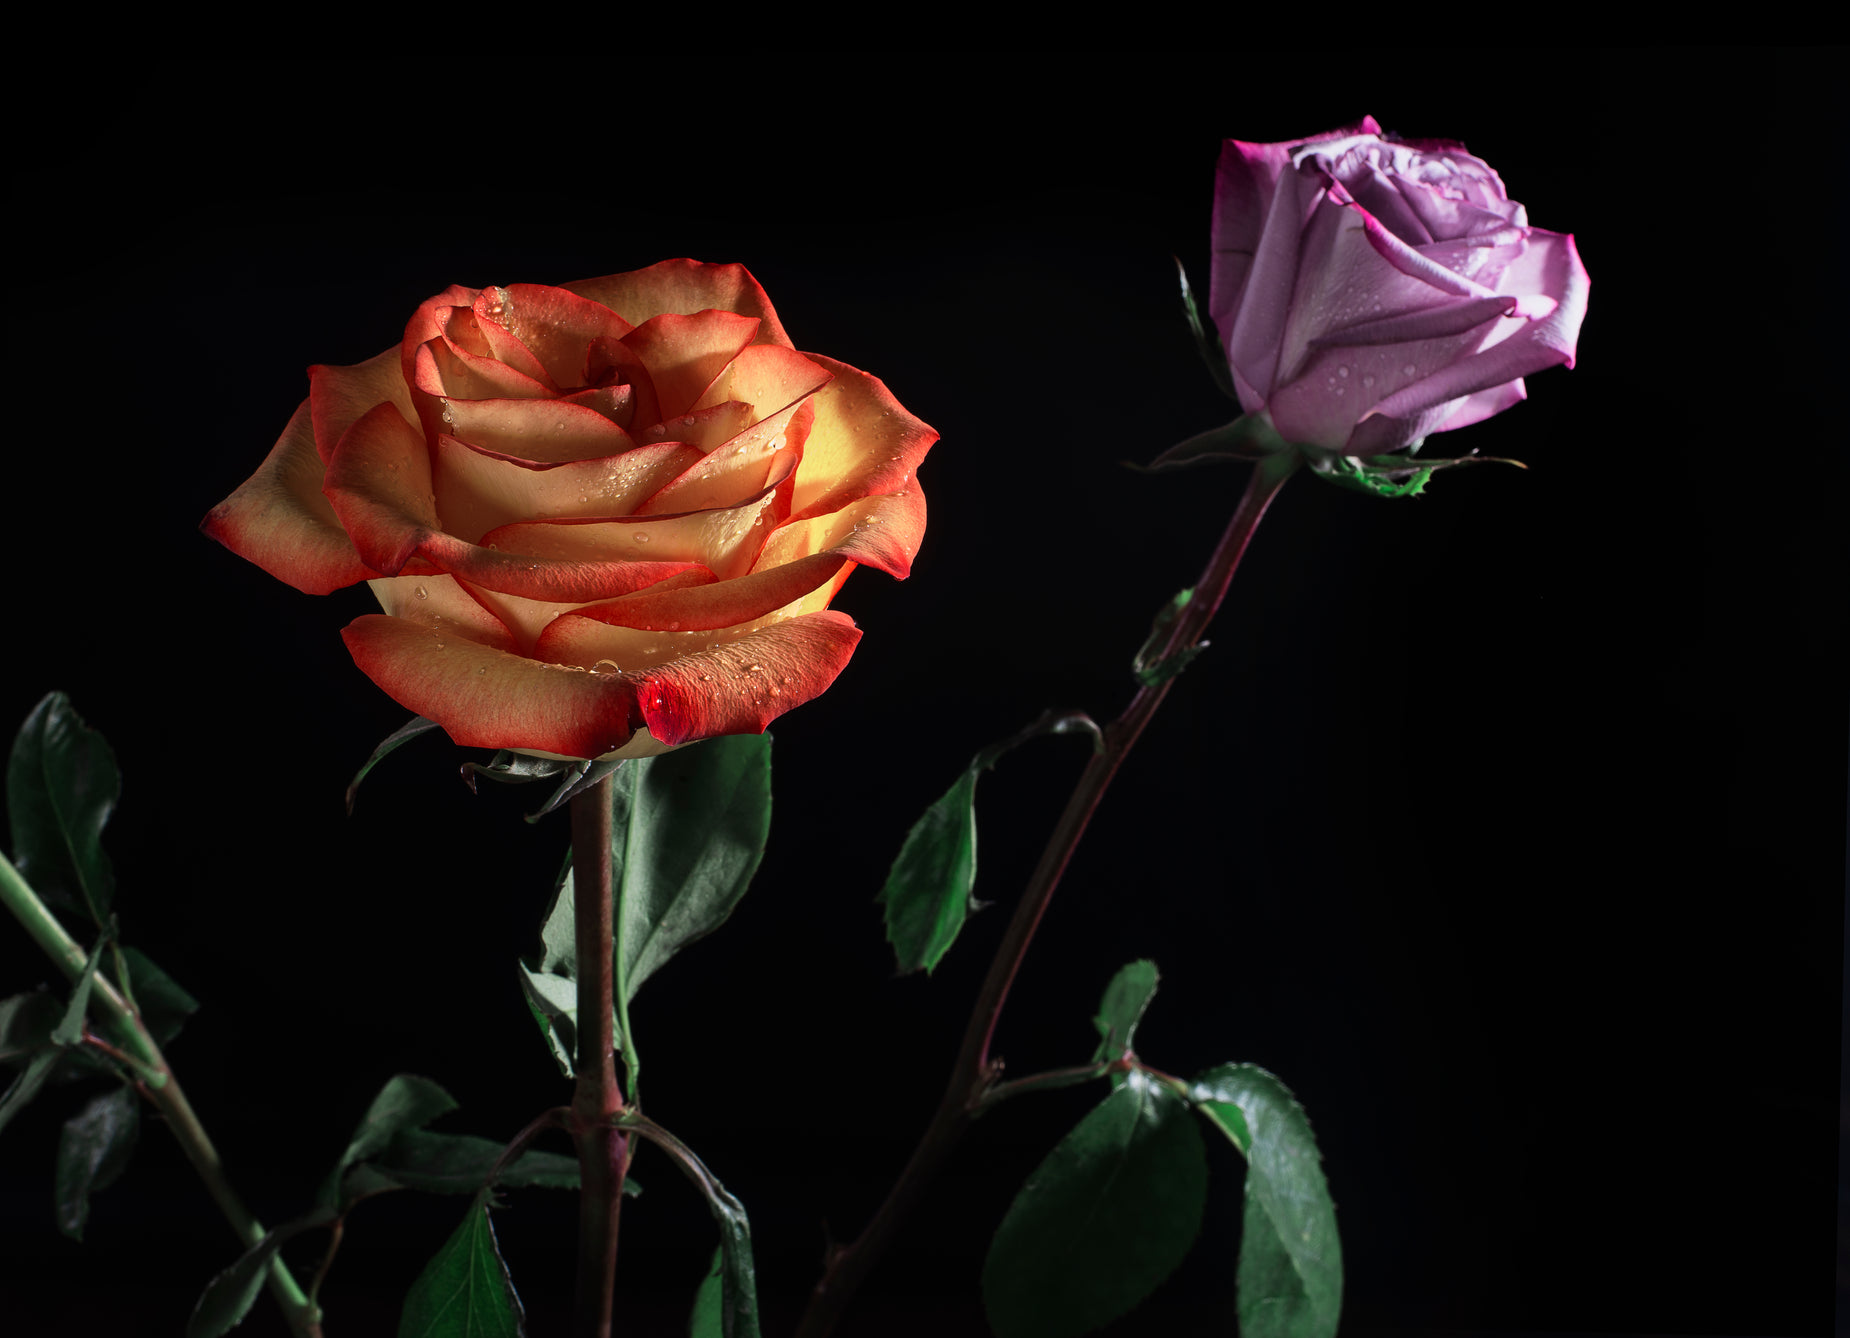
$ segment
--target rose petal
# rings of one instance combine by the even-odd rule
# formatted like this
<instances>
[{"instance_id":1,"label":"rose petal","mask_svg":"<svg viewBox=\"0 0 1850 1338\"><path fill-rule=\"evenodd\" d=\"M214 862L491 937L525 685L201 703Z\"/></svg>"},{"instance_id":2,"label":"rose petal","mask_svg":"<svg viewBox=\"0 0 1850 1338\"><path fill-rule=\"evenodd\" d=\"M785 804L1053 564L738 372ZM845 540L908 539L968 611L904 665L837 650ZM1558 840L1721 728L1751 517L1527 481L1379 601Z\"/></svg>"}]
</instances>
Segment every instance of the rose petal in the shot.
<instances>
[{"instance_id":1,"label":"rose petal","mask_svg":"<svg viewBox=\"0 0 1850 1338\"><path fill-rule=\"evenodd\" d=\"M407 385L415 383L415 357L417 349L433 339L445 337L449 325L459 312L467 314L481 291L452 284L445 292L427 300L419 306L408 323L400 342L401 374Z\"/></svg>"},{"instance_id":2,"label":"rose petal","mask_svg":"<svg viewBox=\"0 0 1850 1338\"><path fill-rule=\"evenodd\" d=\"M926 527L927 511L923 491L914 485L894 493L861 498L829 514L786 523L772 533L753 568L758 573L812 554L831 552L852 558L855 562L872 566L898 579L905 579Z\"/></svg>"},{"instance_id":3,"label":"rose petal","mask_svg":"<svg viewBox=\"0 0 1850 1338\"><path fill-rule=\"evenodd\" d=\"M760 733L777 717L825 692L846 665L862 634L846 615L826 610L784 621L717 649L681 658L646 673L637 690L638 705L651 736L670 744L727 734Z\"/></svg>"},{"instance_id":4,"label":"rose petal","mask_svg":"<svg viewBox=\"0 0 1850 1338\"><path fill-rule=\"evenodd\" d=\"M446 574L377 578L368 583L386 615L405 618L440 632L449 632L474 642L510 652L519 649L508 625L472 596L462 584Z\"/></svg>"},{"instance_id":5,"label":"rose petal","mask_svg":"<svg viewBox=\"0 0 1850 1338\"><path fill-rule=\"evenodd\" d=\"M394 347L360 364L345 366L316 364L310 367L310 406L317 450L323 463L330 459L341 436L363 414L382 402L391 402L409 423L418 419L409 388L401 373L400 349Z\"/></svg>"},{"instance_id":6,"label":"rose petal","mask_svg":"<svg viewBox=\"0 0 1850 1338\"><path fill-rule=\"evenodd\" d=\"M787 480L797 466L813 413L805 403L788 407L749 427L707 453L638 508L638 514L667 514L727 507Z\"/></svg>"},{"instance_id":7,"label":"rose petal","mask_svg":"<svg viewBox=\"0 0 1850 1338\"><path fill-rule=\"evenodd\" d=\"M751 425L754 412L752 404L726 400L647 427L637 434L638 440L647 443L674 441L695 447L704 455L720 447Z\"/></svg>"},{"instance_id":8,"label":"rose petal","mask_svg":"<svg viewBox=\"0 0 1850 1338\"><path fill-rule=\"evenodd\" d=\"M498 285L483 289L472 309L476 327L483 337L488 351L494 359L547 387L550 393L558 394L561 387L541 361L504 322L513 320L513 315L508 306L508 290ZM563 384L574 385L576 381L572 379Z\"/></svg>"},{"instance_id":9,"label":"rose petal","mask_svg":"<svg viewBox=\"0 0 1850 1338\"><path fill-rule=\"evenodd\" d=\"M513 284L499 290L499 302L489 307L491 322L511 335L542 365L552 381L562 388L590 384L584 378L587 353L595 340L619 341L632 330L633 324L601 304L559 287L529 284ZM482 318L483 307L477 304L478 321Z\"/></svg>"},{"instance_id":10,"label":"rose petal","mask_svg":"<svg viewBox=\"0 0 1850 1338\"><path fill-rule=\"evenodd\" d=\"M609 457L635 448L636 440L607 416L586 405L568 400L510 399L465 400L452 398L442 409L434 433L447 433L482 450L537 463L556 463Z\"/></svg>"},{"instance_id":11,"label":"rose petal","mask_svg":"<svg viewBox=\"0 0 1850 1338\"><path fill-rule=\"evenodd\" d=\"M456 743L466 746L525 749L566 757L591 758L639 748L625 756L665 750L641 730L635 683L618 674L593 674L527 659L409 619L376 614L363 616L344 629L343 638L358 667L400 705L440 724Z\"/></svg>"},{"instance_id":12,"label":"rose petal","mask_svg":"<svg viewBox=\"0 0 1850 1338\"><path fill-rule=\"evenodd\" d=\"M659 415L665 419L684 414L696 405L713 382L757 335L758 319L710 309L690 315L661 314L644 321L619 341L638 355L648 371L656 393Z\"/></svg>"},{"instance_id":13,"label":"rose petal","mask_svg":"<svg viewBox=\"0 0 1850 1338\"><path fill-rule=\"evenodd\" d=\"M560 602L507 594L467 582L457 582L461 590L478 604L478 615L496 620L512 636L512 648L523 654L535 655L537 643L549 625L561 616L589 607L602 607L607 601ZM712 573L703 567L692 567L654 583L647 589L669 591L715 583Z\"/></svg>"},{"instance_id":14,"label":"rose petal","mask_svg":"<svg viewBox=\"0 0 1850 1338\"><path fill-rule=\"evenodd\" d=\"M816 417L804 445L791 503L793 520L834 512L859 497L895 492L911 486L911 476L940 434L902 407L880 379L834 359L810 353L806 357L834 375L832 380L808 401L816 407Z\"/></svg>"},{"instance_id":15,"label":"rose petal","mask_svg":"<svg viewBox=\"0 0 1850 1338\"><path fill-rule=\"evenodd\" d=\"M322 491L324 468L315 448L310 401L301 403L266 459L246 482L209 512L200 526L206 534L275 577L309 594L326 594L377 574L364 563Z\"/></svg>"},{"instance_id":16,"label":"rose petal","mask_svg":"<svg viewBox=\"0 0 1850 1338\"><path fill-rule=\"evenodd\" d=\"M565 284L561 287L605 306L635 325L663 312L686 314L715 309L758 318L761 322L754 342L794 347L777 318L769 298L748 271L740 264L707 264L684 258L660 262L646 269Z\"/></svg>"},{"instance_id":17,"label":"rose petal","mask_svg":"<svg viewBox=\"0 0 1850 1338\"><path fill-rule=\"evenodd\" d=\"M460 351L443 339L434 339L419 347L414 358L413 390L435 401L447 399L483 400L488 399L551 399L555 393L553 389L529 376L492 358L480 357Z\"/></svg>"},{"instance_id":18,"label":"rose petal","mask_svg":"<svg viewBox=\"0 0 1850 1338\"><path fill-rule=\"evenodd\" d=\"M505 593L560 602L583 602L618 597L698 566L683 560L613 561L611 548L557 558L523 552L494 551L441 531L437 518L428 457L422 438L386 404L363 416L343 437L328 468L324 492L363 559L378 573L396 576L415 555L438 569ZM509 528L546 531L546 525L505 527L484 536L485 545Z\"/></svg>"},{"instance_id":19,"label":"rose petal","mask_svg":"<svg viewBox=\"0 0 1850 1338\"><path fill-rule=\"evenodd\" d=\"M737 506L663 516L639 516L597 521L543 521L505 525L482 536L482 544L503 554L532 556L554 563L582 563L617 557L627 561L698 563L712 569L720 579L729 579L748 571L775 520L776 487L770 487ZM493 589L508 589L488 580ZM538 594L542 599L567 597ZM511 593L530 593L525 590L507 590ZM628 591L611 591L611 597Z\"/></svg>"},{"instance_id":20,"label":"rose petal","mask_svg":"<svg viewBox=\"0 0 1850 1338\"><path fill-rule=\"evenodd\" d=\"M445 434L439 436L434 475L437 514L446 533L477 543L490 531L506 524L546 519L626 516L703 458L695 447L671 442L625 450L598 458L543 464L496 453Z\"/></svg>"},{"instance_id":21,"label":"rose petal","mask_svg":"<svg viewBox=\"0 0 1850 1338\"><path fill-rule=\"evenodd\" d=\"M716 642L711 633L684 635L632 631L569 615L558 620L541 640L542 653L587 665L616 658L604 652L616 649L660 661L648 667L624 670L621 677L636 679L638 705L652 735L670 744L724 734L761 732L775 717L823 692L845 665L861 635L847 616L829 610L783 620ZM680 649L695 637L710 642L706 649ZM643 651L638 642L655 645L653 656Z\"/></svg>"}]
</instances>

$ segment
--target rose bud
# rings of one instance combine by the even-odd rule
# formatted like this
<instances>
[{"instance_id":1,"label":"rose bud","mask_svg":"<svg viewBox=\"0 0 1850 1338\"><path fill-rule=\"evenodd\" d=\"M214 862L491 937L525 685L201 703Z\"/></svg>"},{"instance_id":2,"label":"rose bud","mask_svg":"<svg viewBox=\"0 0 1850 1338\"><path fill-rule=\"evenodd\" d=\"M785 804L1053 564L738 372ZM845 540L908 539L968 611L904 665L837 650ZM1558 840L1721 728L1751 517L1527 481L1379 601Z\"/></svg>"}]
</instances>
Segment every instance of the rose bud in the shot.
<instances>
[{"instance_id":1,"label":"rose bud","mask_svg":"<svg viewBox=\"0 0 1850 1338\"><path fill-rule=\"evenodd\" d=\"M315 595L368 580L385 613L358 617L343 634L357 665L396 701L439 724L460 744L578 758L645 756L705 737L763 731L771 720L823 692L847 663L861 632L829 603L857 563L905 578L926 525L926 505L913 473L938 434L906 411L877 378L826 357L796 352L762 289L742 266L670 260L643 270L558 286L453 287L418 308L400 345L354 367L312 366L309 394L256 474L204 519L206 533L289 584Z\"/></svg>"},{"instance_id":2,"label":"rose bud","mask_svg":"<svg viewBox=\"0 0 1850 1338\"><path fill-rule=\"evenodd\" d=\"M1371 117L1357 126L1301 141L1261 145L1227 140L1219 160L1214 211L1210 314L1221 335L1239 401L1248 414L1266 414L1284 441L1350 456L1375 455L1418 444L1431 433L1463 427L1502 411L1526 397L1522 376L1556 365L1572 366L1590 283L1571 236L1532 228L1493 170L1456 143L1386 137Z\"/></svg>"}]
</instances>

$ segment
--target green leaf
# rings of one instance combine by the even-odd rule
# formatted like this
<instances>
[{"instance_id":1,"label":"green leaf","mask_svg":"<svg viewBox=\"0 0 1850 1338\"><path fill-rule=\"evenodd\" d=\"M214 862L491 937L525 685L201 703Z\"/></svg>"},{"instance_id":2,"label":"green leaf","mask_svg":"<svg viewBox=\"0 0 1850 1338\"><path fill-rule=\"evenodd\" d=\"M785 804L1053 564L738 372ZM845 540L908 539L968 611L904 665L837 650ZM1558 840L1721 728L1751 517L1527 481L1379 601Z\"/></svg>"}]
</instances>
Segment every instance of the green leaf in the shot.
<instances>
[{"instance_id":1,"label":"green leaf","mask_svg":"<svg viewBox=\"0 0 1850 1338\"><path fill-rule=\"evenodd\" d=\"M1248 1160L1243 1232L1237 1274L1239 1323L1242 1338L1330 1338L1337 1330L1342 1298L1342 1259L1334 1209L1320 1164L1320 1156L1306 1115L1288 1090L1275 1076L1256 1066L1228 1064L1203 1072L1190 1091L1199 1108L1242 1149Z\"/></svg>"},{"instance_id":2,"label":"green leaf","mask_svg":"<svg viewBox=\"0 0 1850 1338\"><path fill-rule=\"evenodd\" d=\"M124 947L122 954L127 963L134 1000L144 1024L158 1045L165 1046L178 1034L186 1019L199 1008L199 1003L143 953L133 947Z\"/></svg>"},{"instance_id":3,"label":"green leaf","mask_svg":"<svg viewBox=\"0 0 1850 1338\"><path fill-rule=\"evenodd\" d=\"M720 1332L722 1338L761 1338L755 1279L755 1266L749 1220L742 1203L715 1180L706 1187L709 1204L720 1230L721 1281Z\"/></svg>"},{"instance_id":4,"label":"green leaf","mask_svg":"<svg viewBox=\"0 0 1850 1338\"><path fill-rule=\"evenodd\" d=\"M688 1326L689 1338L724 1338L722 1313L723 1301L723 1250L716 1248L706 1274L697 1291Z\"/></svg>"},{"instance_id":5,"label":"green leaf","mask_svg":"<svg viewBox=\"0 0 1850 1338\"><path fill-rule=\"evenodd\" d=\"M524 1314L498 1246L490 1219L488 1193L478 1194L465 1219L423 1270L408 1292L398 1331L399 1338L517 1338L524 1333Z\"/></svg>"},{"instance_id":6,"label":"green leaf","mask_svg":"<svg viewBox=\"0 0 1850 1338\"><path fill-rule=\"evenodd\" d=\"M533 970L524 963L518 963L523 993L529 1008L563 1075L568 1078L575 1078L576 1010L576 985L570 976Z\"/></svg>"},{"instance_id":7,"label":"green leaf","mask_svg":"<svg viewBox=\"0 0 1850 1338\"><path fill-rule=\"evenodd\" d=\"M1159 974L1153 962L1141 958L1120 969L1109 984L1102 999L1099 1013L1092 1019L1101 1039L1093 1057L1093 1063L1111 1062L1132 1049L1135 1030L1157 989Z\"/></svg>"},{"instance_id":8,"label":"green leaf","mask_svg":"<svg viewBox=\"0 0 1850 1338\"><path fill-rule=\"evenodd\" d=\"M55 1215L60 1231L81 1242L90 1207L90 1196L114 1182L126 1168L136 1142L139 1128L139 1102L135 1090L125 1086L95 1097L64 1124L57 1156L54 1186Z\"/></svg>"},{"instance_id":9,"label":"green leaf","mask_svg":"<svg viewBox=\"0 0 1850 1338\"><path fill-rule=\"evenodd\" d=\"M1262 411L1255 414L1244 414L1224 425L1198 434L1164 451L1143 470L1162 471L1223 462L1258 462L1294 449L1276 430L1267 414Z\"/></svg>"},{"instance_id":10,"label":"green leaf","mask_svg":"<svg viewBox=\"0 0 1850 1338\"><path fill-rule=\"evenodd\" d=\"M0 1099L0 1133L4 1130L14 1116L34 1099L61 1057L60 1050L54 1047L42 1050L33 1055L23 1071L14 1080Z\"/></svg>"},{"instance_id":11,"label":"green leaf","mask_svg":"<svg viewBox=\"0 0 1850 1338\"><path fill-rule=\"evenodd\" d=\"M347 1168L355 1163L372 1159L386 1150L396 1136L422 1127L439 1116L457 1108L456 1102L438 1085L423 1077L401 1074L389 1080L374 1099L337 1164L324 1181L317 1196L318 1205L332 1208L339 1202L341 1181Z\"/></svg>"},{"instance_id":12,"label":"green leaf","mask_svg":"<svg viewBox=\"0 0 1850 1338\"><path fill-rule=\"evenodd\" d=\"M51 1034L64 1010L52 994L44 990L35 990L10 997L0 1002L0 1063L23 1065L33 1054L51 1045Z\"/></svg>"},{"instance_id":13,"label":"green leaf","mask_svg":"<svg viewBox=\"0 0 1850 1338\"><path fill-rule=\"evenodd\" d=\"M22 875L46 901L62 908L84 911L99 927L106 923L114 892L113 869L101 846L101 834L120 795L120 778L114 756L102 736L85 725L62 692L53 692L39 702L18 733L7 766L7 801L15 863Z\"/></svg>"},{"instance_id":14,"label":"green leaf","mask_svg":"<svg viewBox=\"0 0 1850 1338\"><path fill-rule=\"evenodd\" d=\"M742 898L762 858L771 822L771 735L722 736L691 747L629 764L612 784L614 881L616 900L617 977L630 1000L651 974L689 944L720 926Z\"/></svg>"},{"instance_id":15,"label":"green leaf","mask_svg":"<svg viewBox=\"0 0 1850 1338\"><path fill-rule=\"evenodd\" d=\"M477 1193L486 1187L487 1177L503 1151L502 1145L482 1137L418 1130L398 1134L382 1155L368 1165L406 1188L433 1193ZM575 1189L579 1186L579 1163L574 1157L530 1149L503 1169L497 1181L497 1188L533 1187ZM626 1181L625 1193L640 1193Z\"/></svg>"},{"instance_id":16,"label":"green leaf","mask_svg":"<svg viewBox=\"0 0 1850 1338\"><path fill-rule=\"evenodd\" d=\"M969 913L981 907L973 893L976 871L976 826L973 802L981 769L973 764L930 806L910 830L876 900L885 907L886 936L895 953L901 974L923 969L930 973L955 941Z\"/></svg>"},{"instance_id":17,"label":"green leaf","mask_svg":"<svg viewBox=\"0 0 1850 1338\"><path fill-rule=\"evenodd\" d=\"M359 786L372 769L389 754L412 739L439 727L438 722L415 715L409 722L385 738L375 749L350 782L345 795L346 814L352 815Z\"/></svg>"},{"instance_id":18,"label":"green leaf","mask_svg":"<svg viewBox=\"0 0 1850 1338\"><path fill-rule=\"evenodd\" d=\"M1207 1159L1185 1101L1166 1085L1135 1069L1055 1147L1023 1186L996 1233L982 1275L986 1311L997 1338L1070 1338L1090 1331L1131 1310L1173 1272L1198 1234L1205 1198Z\"/></svg>"},{"instance_id":19,"label":"green leaf","mask_svg":"<svg viewBox=\"0 0 1850 1338\"><path fill-rule=\"evenodd\" d=\"M262 1289L271 1260L284 1243L305 1231L334 1221L335 1213L329 1209L317 1209L304 1216L273 1229L209 1282L196 1305L185 1330L185 1338L220 1338L245 1318Z\"/></svg>"},{"instance_id":20,"label":"green leaf","mask_svg":"<svg viewBox=\"0 0 1850 1338\"><path fill-rule=\"evenodd\" d=\"M1181 261L1178 257L1176 261L1184 312L1199 351L1218 388L1231 399L1237 401L1239 397L1225 350L1217 333L1212 333L1202 320L1196 303L1195 296Z\"/></svg>"},{"instance_id":21,"label":"green leaf","mask_svg":"<svg viewBox=\"0 0 1850 1338\"><path fill-rule=\"evenodd\" d=\"M886 937L893 948L901 975L922 969L931 973L955 940L969 915L985 906L973 896L976 868L975 788L978 776L1015 748L1034 738L1071 733L1090 733L1095 752L1103 752L1103 734L1084 712L1048 712L1018 733L981 750L942 797L933 803L912 827L875 901L885 907Z\"/></svg>"}]
</instances>

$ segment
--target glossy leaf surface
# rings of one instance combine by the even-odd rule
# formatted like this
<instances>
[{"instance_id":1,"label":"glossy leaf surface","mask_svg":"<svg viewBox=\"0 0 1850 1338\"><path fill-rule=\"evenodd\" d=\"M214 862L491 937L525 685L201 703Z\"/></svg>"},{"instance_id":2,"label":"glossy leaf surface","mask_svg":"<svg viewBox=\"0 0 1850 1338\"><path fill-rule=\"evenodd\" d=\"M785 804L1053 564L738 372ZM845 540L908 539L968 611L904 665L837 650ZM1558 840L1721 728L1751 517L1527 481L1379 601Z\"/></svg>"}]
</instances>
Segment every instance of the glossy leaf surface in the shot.
<instances>
[{"instance_id":1,"label":"glossy leaf surface","mask_svg":"<svg viewBox=\"0 0 1850 1338\"><path fill-rule=\"evenodd\" d=\"M1200 1110L1239 1147L1249 1160L1241 1248L1237 1271L1238 1311L1242 1338L1329 1338L1336 1333L1342 1301L1342 1257L1334 1211L1308 1119L1287 1088L1276 1077L1255 1065L1227 1065L1203 1072L1190 1091ZM1244 1145L1236 1129L1247 1133Z\"/></svg>"},{"instance_id":2,"label":"glossy leaf surface","mask_svg":"<svg viewBox=\"0 0 1850 1338\"><path fill-rule=\"evenodd\" d=\"M493 1232L486 1193L477 1197L464 1220L412 1284L402 1313L397 1338L517 1338L524 1333L524 1315Z\"/></svg>"},{"instance_id":3,"label":"glossy leaf surface","mask_svg":"<svg viewBox=\"0 0 1850 1338\"><path fill-rule=\"evenodd\" d=\"M723 1250L716 1249L706 1274L697 1290L688 1325L689 1338L724 1338L722 1315L723 1295Z\"/></svg>"},{"instance_id":4,"label":"glossy leaf surface","mask_svg":"<svg viewBox=\"0 0 1850 1338\"><path fill-rule=\"evenodd\" d=\"M886 936L894 951L900 972L932 971L954 942L970 912L980 906L973 894L976 872L976 829L974 802L980 768L973 763L911 828L876 900L884 907Z\"/></svg>"},{"instance_id":5,"label":"glossy leaf surface","mask_svg":"<svg viewBox=\"0 0 1850 1338\"><path fill-rule=\"evenodd\" d=\"M126 1168L135 1146L139 1130L139 1098L134 1089L124 1086L96 1096L64 1124L58 1150L54 1180L55 1215L60 1232L81 1242L90 1207L90 1195L111 1185Z\"/></svg>"},{"instance_id":6,"label":"glossy leaf surface","mask_svg":"<svg viewBox=\"0 0 1850 1338\"><path fill-rule=\"evenodd\" d=\"M982 1275L986 1311L997 1338L1067 1338L1088 1332L1131 1310L1175 1270L1199 1232L1206 1187L1206 1156L1186 1102L1167 1086L1135 1070L1055 1147L1023 1186L996 1233Z\"/></svg>"},{"instance_id":7,"label":"glossy leaf surface","mask_svg":"<svg viewBox=\"0 0 1850 1338\"><path fill-rule=\"evenodd\" d=\"M106 924L115 889L112 865L101 847L101 835L120 795L120 777L112 751L100 734L86 726L63 693L53 692L41 700L18 732L7 766L7 803L15 865L46 903L85 914L98 925Z\"/></svg>"},{"instance_id":8,"label":"glossy leaf surface","mask_svg":"<svg viewBox=\"0 0 1850 1338\"><path fill-rule=\"evenodd\" d=\"M1109 984L1102 998L1099 1013L1092 1019L1101 1039L1093 1057L1093 1062L1109 1062L1132 1049L1135 1030L1157 989L1159 973L1154 963L1141 958L1120 969Z\"/></svg>"}]
</instances>

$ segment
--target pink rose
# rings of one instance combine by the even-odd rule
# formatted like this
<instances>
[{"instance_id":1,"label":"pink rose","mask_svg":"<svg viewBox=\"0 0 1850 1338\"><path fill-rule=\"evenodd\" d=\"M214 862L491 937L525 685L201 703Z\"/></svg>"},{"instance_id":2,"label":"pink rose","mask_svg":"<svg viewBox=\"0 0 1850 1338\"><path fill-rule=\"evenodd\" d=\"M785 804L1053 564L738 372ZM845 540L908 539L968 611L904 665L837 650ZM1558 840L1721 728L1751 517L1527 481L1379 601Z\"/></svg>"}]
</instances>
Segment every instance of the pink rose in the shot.
<instances>
[{"instance_id":1,"label":"pink rose","mask_svg":"<svg viewBox=\"0 0 1850 1338\"><path fill-rule=\"evenodd\" d=\"M835 360L795 351L763 290L743 267L673 259L640 271L561 285L450 289L420 306L399 345L356 367L313 366L309 394L256 474L205 518L205 532L299 590L320 594L366 579L385 611L356 619L343 634L357 665L400 704L441 724L459 744L577 757L644 756L708 736L761 732L773 718L821 693L844 667L861 635L849 618L826 607L858 562L904 579L925 527L925 502L912 474L938 434L907 412L877 379Z\"/></svg>"},{"instance_id":2,"label":"pink rose","mask_svg":"<svg viewBox=\"0 0 1850 1338\"><path fill-rule=\"evenodd\" d=\"M1241 404L1248 413L1265 412L1285 440L1348 455L1374 455L1417 444L1430 433L1462 427L1500 412L1526 397L1521 377L1557 364L1571 366L1590 286L1571 236L1532 228L1493 170L1456 143L1386 137L1371 117L1357 126L1301 141L1273 144L1226 143L1219 162L1214 216L1210 313L1220 332Z\"/></svg>"}]
</instances>

